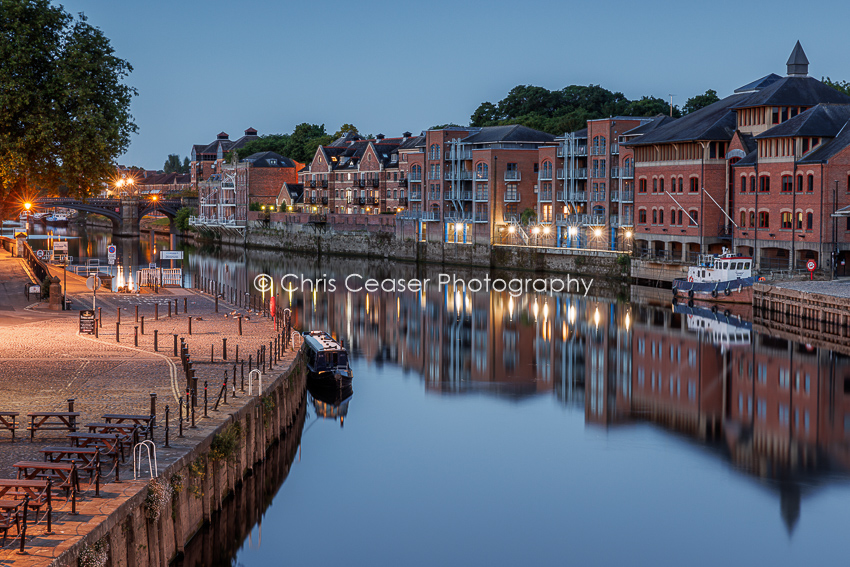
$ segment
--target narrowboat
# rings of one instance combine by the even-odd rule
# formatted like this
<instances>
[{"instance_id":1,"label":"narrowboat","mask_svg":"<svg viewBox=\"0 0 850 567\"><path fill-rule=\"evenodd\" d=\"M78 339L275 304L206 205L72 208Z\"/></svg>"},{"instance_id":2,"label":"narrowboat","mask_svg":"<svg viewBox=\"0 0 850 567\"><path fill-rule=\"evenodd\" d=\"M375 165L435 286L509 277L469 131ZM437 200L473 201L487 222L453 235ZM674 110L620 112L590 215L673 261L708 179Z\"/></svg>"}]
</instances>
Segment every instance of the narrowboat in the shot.
<instances>
[{"instance_id":1,"label":"narrowboat","mask_svg":"<svg viewBox=\"0 0 850 567\"><path fill-rule=\"evenodd\" d=\"M68 226L68 219L67 215L63 214L53 214L46 217L45 221L47 225L52 226L64 227Z\"/></svg>"},{"instance_id":2,"label":"narrowboat","mask_svg":"<svg viewBox=\"0 0 850 567\"><path fill-rule=\"evenodd\" d=\"M352 380L352 375L348 360L348 354L345 348L324 331L311 331L303 334L307 367L311 375L322 378L335 378L348 381Z\"/></svg>"},{"instance_id":3,"label":"narrowboat","mask_svg":"<svg viewBox=\"0 0 850 567\"><path fill-rule=\"evenodd\" d=\"M673 293L674 300L687 299L690 305L692 301L703 301L727 303L752 303L752 286L755 280L752 274L752 258L734 255L724 248L721 255L700 255L696 266L689 267L687 280L680 278L673 281Z\"/></svg>"}]
</instances>

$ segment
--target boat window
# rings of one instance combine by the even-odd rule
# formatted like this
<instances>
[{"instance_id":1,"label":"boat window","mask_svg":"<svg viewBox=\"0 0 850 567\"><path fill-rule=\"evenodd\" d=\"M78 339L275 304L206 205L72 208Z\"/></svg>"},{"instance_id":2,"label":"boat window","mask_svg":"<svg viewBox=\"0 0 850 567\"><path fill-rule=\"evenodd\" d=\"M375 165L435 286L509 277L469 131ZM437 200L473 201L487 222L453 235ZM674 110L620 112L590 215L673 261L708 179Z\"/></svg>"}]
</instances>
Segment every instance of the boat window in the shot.
<instances>
[{"instance_id":1,"label":"boat window","mask_svg":"<svg viewBox=\"0 0 850 567\"><path fill-rule=\"evenodd\" d=\"M340 352L338 358L338 365L343 366L347 366L348 362L347 361L347 353L343 352Z\"/></svg>"}]
</instances>

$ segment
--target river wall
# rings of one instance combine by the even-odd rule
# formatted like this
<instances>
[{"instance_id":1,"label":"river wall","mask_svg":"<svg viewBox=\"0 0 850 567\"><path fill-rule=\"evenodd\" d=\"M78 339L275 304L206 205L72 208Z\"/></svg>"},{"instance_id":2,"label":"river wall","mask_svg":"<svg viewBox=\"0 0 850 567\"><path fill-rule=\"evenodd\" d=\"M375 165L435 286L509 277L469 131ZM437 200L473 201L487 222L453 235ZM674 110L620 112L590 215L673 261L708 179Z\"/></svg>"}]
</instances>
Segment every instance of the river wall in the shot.
<instances>
[{"instance_id":1,"label":"river wall","mask_svg":"<svg viewBox=\"0 0 850 567\"><path fill-rule=\"evenodd\" d=\"M161 510L147 502L148 488L143 489L123 503L103 522L53 563L57 566L77 567L79 555L87 548L105 540L109 543L109 566L114 567L166 567L183 552L194 536L208 523L214 514L224 509L229 496L252 474L256 466L282 449L291 453L298 444L306 410L306 368L299 354L285 371L276 378L260 397L256 397L230 415L229 419L189 452L162 472L159 477L173 488L172 500ZM159 517L155 522L147 518L155 510L159 510ZM235 432L238 432L237 442L233 442Z\"/></svg>"},{"instance_id":2,"label":"river wall","mask_svg":"<svg viewBox=\"0 0 850 567\"><path fill-rule=\"evenodd\" d=\"M318 225L272 222L267 225L252 220L245 235L203 233L193 237L200 242L213 242L251 248L284 250L308 254L383 259L448 266L473 266L482 268L556 273L626 280L630 277L629 255L609 251L494 245L478 242L467 244L441 241L440 235L431 235L427 240L420 240L405 233L387 230L354 229L346 230Z\"/></svg>"}]
</instances>

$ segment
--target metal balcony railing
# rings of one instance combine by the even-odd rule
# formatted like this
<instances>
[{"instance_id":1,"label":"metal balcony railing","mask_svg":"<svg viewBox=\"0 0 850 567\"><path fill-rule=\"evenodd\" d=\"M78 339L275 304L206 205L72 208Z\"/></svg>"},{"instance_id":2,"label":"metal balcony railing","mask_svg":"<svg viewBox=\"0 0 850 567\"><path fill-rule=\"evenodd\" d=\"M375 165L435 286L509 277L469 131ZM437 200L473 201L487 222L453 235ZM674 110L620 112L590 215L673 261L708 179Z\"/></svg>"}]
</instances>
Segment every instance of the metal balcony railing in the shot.
<instances>
[{"instance_id":1,"label":"metal balcony railing","mask_svg":"<svg viewBox=\"0 0 850 567\"><path fill-rule=\"evenodd\" d=\"M505 171L504 178L505 181L517 181L521 180L521 171L516 171L508 170L510 171Z\"/></svg>"},{"instance_id":2,"label":"metal balcony railing","mask_svg":"<svg viewBox=\"0 0 850 567\"><path fill-rule=\"evenodd\" d=\"M627 179L628 178L634 178L634 168L633 166L631 167L625 167L621 168L620 172L621 174L621 178Z\"/></svg>"},{"instance_id":3,"label":"metal balcony railing","mask_svg":"<svg viewBox=\"0 0 850 567\"><path fill-rule=\"evenodd\" d=\"M619 202L620 200L620 195L619 191L613 189L610 193L610 198L612 202Z\"/></svg>"},{"instance_id":4,"label":"metal balcony railing","mask_svg":"<svg viewBox=\"0 0 850 567\"><path fill-rule=\"evenodd\" d=\"M476 172L474 177L475 181L488 181L489 176L487 172Z\"/></svg>"},{"instance_id":5,"label":"metal balcony railing","mask_svg":"<svg viewBox=\"0 0 850 567\"><path fill-rule=\"evenodd\" d=\"M445 171L445 180L471 180L473 176L473 171L461 170L459 171Z\"/></svg>"},{"instance_id":6,"label":"metal balcony railing","mask_svg":"<svg viewBox=\"0 0 850 567\"><path fill-rule=\"evenodd\" d=\"M520 200L520 196L518 191L507 191L504 195L504 201L509 202L517 202Z\"/></svg>"},{"instance_id":7,"label":"metal balcony railing","mask_svg":"<svg viewBox=\"0 0 850 567\"><path fill-rule=\"evenodd\" d=\"M568 201L587 201L587 191L569 191L568 194Z\"/></svg>"},{"instance_id":8,"label":"metal balcony railing","mask_svg":"<svg viewBox=\"0 0 850 567\"><path fill-rule=\"evenodd\" d=\"M633 202L634 200L634 191L622 191L621 194L621 201L624 202Z\"/></svg>"},{"instance_id":9,"label":"metal balcony railing","mask_svg":"<svg viewBox=\"0 0 850 567\"><path fill-rule=\"evenodd\" d=\"M540 170L538 173L538 180L545 181L551 181L552 179L552 172L551 168L546 170Z\"/></svg>"},{"instance_id":10,"label":"metal balcony railing","mask_svg":"<svg viewBox=\"0 0 850 567\"><path fill-rule=\"evenodd\" d=\"M612 166L610 169L610 177L615 178L619 178L619 174L620 168L616 166Z\"/></svg>"},{"instance_id":11,"label":"metal balcony railing","mask_svg":"<svg viewBox=\"0 0 850 567\"><path fill-rule=\"evenodd\" d=\"M453 151L445 153L445 159L450 161L457 160L472 160L472 154L471 150L466 150L464 151Z\"/></svg>"},{"instance_id":12,"label":"metal balcony railing","mask_svg":"<svg viewBox=\"0 0 850 567\"><path fill-rule=\"evenodd\" d=\"M591 155L598 155L602 156L607 155L607 146L601 145L603 146L592 146L591 149Z\"/></svg>"},{"instance_id":13,"label":"metal balcony railing","mask_svg":"<svg viewBox=\"0 0 850 567\"><path fill-rule=\"evenodd\" d=\"M398 213L396 217L403 219L410 219L428 221L440 221L440 213L435 211L416 211L406 210Z\"/></svg>"},{"instance_id":14,"label":"metal balcony railing","mask_svg":"<svg viewBox=\"0 0 850 567\"><path fill-rule=\"evenodd\" d=\"M446 222L473 221L473 213L470 211L448 211L444 213L444 221Z\"/></svg>"},{"instance_id":15,"label":"metal balcony railing","mask_svg":"<svg viewBox=\"0 0 850 567\"><path fill-rule=\"evenodd\" d=\"M473 192L469 190L465 190L460 192L460 199L463 200L472 200L472 198Z\"/></svg>"},{"instance_id":16,"label":"metal balcony railing","mask_svg":"<svg viewBox=\"0 0 850 567\"><path fill-rule=\"evenodd\" d=\"M489 220L489 213L487 212L475 212L473 218L474 222L488 222Z\"/></svg>"},{"instance_id":17,"label":"metal balcony railing","mask_svg":"<svg viewBox=\"0 0 850 567\"><path fill-rule=\"evenodd\" d=\"M539 201L544 202L551 202L552 200L552 191L542 191L538 193L539 197Z\"/></svg>"},{"instance_id":18,"label":"metal balcony railing","mask_svg":"<svg viewBox=\"0 0 850 567\"><path fill-rule=\"evenodd\" d=\"M604 202L606 199L606 194L605 190L601 190L597 191L590 191L590 201L599 201Z\"/></svg>"},{"instance_id":19,"label":"metal balcony railing","mask_svg":"<svg viewBox=\"0 0 850 567\"><path fill-rule=\"evenodd\" d=\"M611 153L612 155L616 155L619 154L619 144L617 143L612 143L610 147L611 147Z\"/></svg>"},{"instance_id":20,"label":"metal balcony railing","mask_svg":"<svg viewBox=\"0 0 850 567\"><path fill-rule=\"evenodd\" d=\"M488 201L489 199L489 192L485 190L486 191L475 191L474 198L475 201Z\"/></svg>"},{"instance_id":21,"label":"metal balcony railing","mask_svg":"<svg viewBox=\"0 0 850 567\"><path fill-rule=\"evenodd\" d=\"M520 217L519 213L503 213L503 220L506 222L518 222L520 221Z\"/></svg>"},{"instance_id":22,"label":"metal balcony railing","mask_svg":"<svg viewBox=\"0 0 850 567\"><path fill-rule=\"evenodd\" d=\"M422 181L422 177L421 173L410 173L408 177L409 180L413 182L420 182Z\"/></svg>"},{"instance_id":23,"label":"metal balcony railing","mask_svg":"<svg viewBox=\"0 0 850 567\"><path fill-rule=\"evenodd\" d=\"M420 191L411 191L409 197L411 201L421 201L422 199L422 192Z\"/></svg>"},{"instance_id":24,"label":"metal balcony railing","mask_svg":"<svg viewBox=\"0 0 850 567\"><path fill-rule=\"evenodd\" d=\"M605 169L603 168L594 168L592 169L591 170L591 178L604 178L605 176Z\"/></svg>"}]
</instances>

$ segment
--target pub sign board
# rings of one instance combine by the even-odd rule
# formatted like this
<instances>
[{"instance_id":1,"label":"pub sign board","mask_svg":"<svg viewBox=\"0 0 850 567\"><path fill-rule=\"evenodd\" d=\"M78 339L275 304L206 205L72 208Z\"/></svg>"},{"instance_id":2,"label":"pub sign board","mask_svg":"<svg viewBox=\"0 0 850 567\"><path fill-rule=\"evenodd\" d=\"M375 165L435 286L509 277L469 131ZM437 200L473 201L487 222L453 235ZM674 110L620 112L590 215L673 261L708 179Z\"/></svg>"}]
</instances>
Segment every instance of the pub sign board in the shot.
<instances>
[{"instance_id":1,"label":"pub sign board","mask_svg":"<svg viewBox=\"0 0 850 567\"><path fill-rule=\"evenodd\" d=\"M93 335L95 334L95 329L96 319L94 310L81 310L79 316L79 333Z\"/></svg>"}]
</instances>

